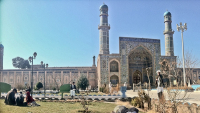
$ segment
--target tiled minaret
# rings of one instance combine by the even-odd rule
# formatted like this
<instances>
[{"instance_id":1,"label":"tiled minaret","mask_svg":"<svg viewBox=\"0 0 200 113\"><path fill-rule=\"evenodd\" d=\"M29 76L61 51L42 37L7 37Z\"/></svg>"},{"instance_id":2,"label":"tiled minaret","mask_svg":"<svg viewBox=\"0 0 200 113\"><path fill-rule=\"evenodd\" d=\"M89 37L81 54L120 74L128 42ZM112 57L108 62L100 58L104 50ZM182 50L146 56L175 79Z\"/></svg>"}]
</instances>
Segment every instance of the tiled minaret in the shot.
<instances>
[{"instance_id":1,"label":"tiled minaret","mask_svg":"<svg viewBox=\"0 0 200 113\"><path fill-rule=\"evenodd\" d=\"M105 4L104 4L100 6L100 25L98 26L99 32L100 46L100 50L99 54L109 54L109 35L110 25L108 23L108 6Z\"/></svg>"},{"instance_id":2,"label":"tiled minaret","mask_svg":"<svg viewBox=\"0 0 200 113\"><path fill-rule=\"evenodd\" d=\"M165 28L164 32L165 38L165 55L168 56L174 56L174 50L173 37L174 31L172 29L171 24L172 22L171 17L171 13L167 11L164 13L164 18Z\"/></svg>"},{"instance_id":3,"label":"tiled minaret","mask_svg":"<svg viewBox=\"0 0 200 113\"><path fill-rule=\"evenodd\" d=\"M4 69L3 68L3 59L4 47L1 43L0 46L0 70Z\"/></svg>"}]
</instances>

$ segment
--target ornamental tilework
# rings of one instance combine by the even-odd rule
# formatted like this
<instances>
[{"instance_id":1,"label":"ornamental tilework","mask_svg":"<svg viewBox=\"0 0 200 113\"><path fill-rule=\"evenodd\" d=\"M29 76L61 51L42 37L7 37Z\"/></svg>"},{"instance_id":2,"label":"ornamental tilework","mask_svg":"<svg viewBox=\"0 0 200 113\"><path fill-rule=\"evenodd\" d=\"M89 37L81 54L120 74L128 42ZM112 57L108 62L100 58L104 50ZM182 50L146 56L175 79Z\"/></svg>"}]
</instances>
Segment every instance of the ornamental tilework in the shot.
<instances>
[{"instance_id":1,"label":"ornamental tilework","mask_svg":"<svg viewBox=\"0 0 200 113\"><path fill-rule=\"evenodd\" d=\"M73 82L77 82L79 76L78 76L78 72L71 73L71 79ZM80 75L82 75L85 76L85 74L82 74L82 73ZM86 74L87 74L87 73ZM87 75L86 75L87 76Z\"/></svg>"},{"instance_id":2,"label":"ornamental tilework","mask_svg":"<svg viewBox=\"0 0 200 113\"><path fill-rule=\"evenodd\" d=\"M101 70L100 68L101 73L100 71L101 75L100 77L101 79L101 84L108 84L108 79L109 81L108 74L108 69L109 55L102 55L100 56L100 60Z\"/></svg>"},{"instance_id":3,"label":"ornamental tilework","mask_svg":"<svg viewBox=\"0 0 200 113\"><path fill-rule=\"evenodd\" d=\"M141 47L147 50L148 51L149 51L153 58L152 61L153 65L152 63L153 70L158 70L160 66L159 67L160 50L160 40L154 39L135 38L120 37L120 49L121 63L122 61L121 66L121 83L127 82L128 84L128 75L129 77L128 72L129 74L128 69L129 71L128 66L128 57L130 53L136 49L136 48Z\"/></svg>"},{"instance_id":4,"label":"ornamental tilework","mask_svg":"<svg viewBox=\"0 0 200 113\"><path fill-rule=\"evenodd\" d=\"M37 75L35 75L37 74L33 75L33 84L36 84L37 82Z\"/></svg>"},{"instance_id":5,"label":"ornamental tilework","mask_svg":"<svg viewBox=\"0 0 200 113\"><path fill-rule=\"evenodd\" d=\"M87 72L80 72L80 76L82 76L87 77Z\"/></svg>"},{"instance_id":6,"label":"ornamental tilework","mask_svg":"<svg viewBox=\"0 0 200 113\"><path fill-rule=\"evenodd\" d=\"M24 82L25 81L29 80L29 73L23 73L24 78Z\"/></svg>"},{"instance_id":7,"label":"ornamental tilework","mask_svg":"<svg viewBox=\"0 0 200 113\"><path fill-rule=\"evenodd\" d=\"M89 79L95 79L95 73L89 73Z\"/></svg>"},{"instance_id":8,"label":"ornamental tilework","mask_svg":"<svg viewBox=\"0 0 200 113\"><path fill-rule=\"evenodd\" d=\"M163 72L163 74L166 67L164 66L170 67L170 66L166 66L168 65L169 64L170 65L170 63L172 67L173 66L176 66L173 68L177 68L176 65L173 64L176 64L176 58L178 57L174 56L161 56L160 58L160 62L159 62L161 65L161 72ZM163 62L167 62L166 63L167 65L164 65L163 66Z\"/></svg>"},{"instance_id":9,"label":"ornamental tilework","mask_svg":"<svg viewBox=\"0 0 200 113\"><path fill-rule=\"evenodd\" d=\"M70 73L63 73L64 79L64 84L68 84L70 81L69 77L70 79Z\"/></svg>"},{"instance_id":10,"label":"ornamental tilework","mask_svg":"<svg viewBox=\"0 0 200 113\"><path fill-rule=\"evenodd\" d=\"M38 77L39 77L38 80L39 82L43 82L44 76L44 74L39 74Z\"/></svg>"}]
</instances>

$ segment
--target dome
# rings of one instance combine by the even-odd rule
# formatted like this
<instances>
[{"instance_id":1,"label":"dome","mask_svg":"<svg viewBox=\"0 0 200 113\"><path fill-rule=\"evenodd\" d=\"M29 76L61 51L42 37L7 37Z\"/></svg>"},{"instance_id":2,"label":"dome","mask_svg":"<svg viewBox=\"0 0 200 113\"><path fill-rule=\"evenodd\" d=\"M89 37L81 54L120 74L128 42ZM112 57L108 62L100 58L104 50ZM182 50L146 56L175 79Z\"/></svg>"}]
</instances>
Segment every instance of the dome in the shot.
<instances>
[{"instance_id":1,"label":"dome","mask_svg":"<svg viewBox=\"0 0 200 113\"><path fill-rule=\"evenodd\" d=\"M167 16L171 16L171 13L167 11L164 13L164 16L169 15Z\"/></svg>"},{"instance_id":2,"label":"dome","mask_svg":"<svg viewBox=\"0 0 200 113\"><path fill-rule=\"evenodd\" d=\"M100 9L105 8L109 9L107 8L109 7L105 4L104 4L100 6Z\"/></svg>"},{"instance_id":3,"label":"dome","mask_svg":"<svg viewBox=\"0 0 200 113\"><path fill-rule=\"evenodd\" d=\"M5 47L1 44L0 43L0 48L4 48Z\"/></svg>"}]
</instances>

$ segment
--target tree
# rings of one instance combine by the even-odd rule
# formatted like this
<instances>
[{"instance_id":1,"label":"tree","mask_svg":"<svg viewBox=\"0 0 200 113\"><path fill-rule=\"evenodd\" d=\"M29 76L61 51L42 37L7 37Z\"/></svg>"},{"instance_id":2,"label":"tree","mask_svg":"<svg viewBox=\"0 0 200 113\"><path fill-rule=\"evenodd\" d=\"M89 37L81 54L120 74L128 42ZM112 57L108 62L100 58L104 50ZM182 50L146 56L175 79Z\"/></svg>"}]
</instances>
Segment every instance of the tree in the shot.
<instances>
[{"instance_id":1,"label":"tree","mask_svg":"<svg viewBox=\"0 0 200 113\"><path fill-rule=\"evenodd\" d=\"M12 59L12 63L15 68L26 69L30 68L31 67L28 60L24 60L24 59L20 57L17 57Z\"/></svg>"},{"instance_id":2,"label":"tree","mask_svg":"<svg viewBox=\"0 0 200 113\"><path fill-rule=\"evenodd\" d=\"M34 90L38 90L38 89L35 85L33 88Z\"/></svg>"},{"instance_id":3,"label":"tree","mask_svg":"<svg viewBox=\"0 0 200 113\"><path fill-rule=\"evenodd\" d=\"M60 88L61 87L58 87L63 85L63 83L61 83L61 77L57 77L52 75L50 75L54 82L53 87L54 88L56 84L56 88L58 92Z\"/></svg>"},{"instance_id":4,"label":"tree","mask_svg":"<svg viewBox=\"0 0 200 113\"><path fill-rule=\"evenodd\" d=\"M165 95L163 94L161 99L159 99L159 103L157 107L158 107L158 112L161 113L168 113L169 108L170 108L173 110L169 113L173 112L171 113L179 113L177 107L178 109L178 106L183 104L183 103L187 102L188 99L191 93L190 93L187 91L193 89L189 87L182 87L178 85L174 86L176 87L170 87L166 88L167 94L168 95ZM169 100L167 103L166 98L167 96L167 100Z\"/></svg>"},{"instance_id":5,"label":"tree","mask_svg":"<svg viewBox=\"0 0 200 113\"><path fill-rule=\"evenodd\" d=\"M21 84L17 84L16 87L18 90L21 90L26 89L24 88L26 87Z\"/></svg>"},{"instance_id":6,"label":"tree","mask_svg":"<svg viewBox=\"0 0 200 113\"><path fill-rule=\"evenodd\" d=\"M194 68L200 63L198 58L194 55L193 56L192 51L186 51L185 54L185 72L186 78L185 79L188 80L187 78L192 79L193 71ZM184 60L180 60L181 64L179 68L183 68L183 66L182 63L183 65L182 61Z\"/></svg>"},{"instance_id":7,"label":"tree","mask_svg":"<svg viewBox=\"0 0 200 113\"><path fill-rule=\"evenodd\" d=\"M148 95L149 95L149 91L151 88L150 83L150 79L149 72L150 70L150 73L152 68L150 67L148 68L146 68L147 74L149 85Z\"/></svg>"},{"instance_id":8,"label":"tree","mask_svg":"<svg viewBox=\"0 0 200 113\"><path fill-rule=\"evenodd\" d=\"M82 89L84 90L89 86L89 82L87 78L88 77L86 77L82 75L79 79L77 83L77 86Z\"/></svg>"},{"instance_id":9,"label":"tree","mask_svg":"<svg viewBox=\"0 0 200 113\"><path fill-rule=\"evenodd\" d=\"M180 66L181 64L180 59L177 57L173 59L164 59L159 63L161 66L161 73L164 77L166 83L167 82L168 85L168 80L171 88L172 84L172 80L176 80L177 83L178 81L177 82L178 78L177 80L178 76L177 72L178 74L177 66Z\"/></svg>"},{"instance_id":10,"label":"tree","mask_svg":"<svg viewBox=\"0 0 200 113\"><path fill-rule=\"evenodd\" d=\"M43 84L40 82L39 81L36 85L37 90L38 89L43 88Z\"/></svg>"}]
</instances>

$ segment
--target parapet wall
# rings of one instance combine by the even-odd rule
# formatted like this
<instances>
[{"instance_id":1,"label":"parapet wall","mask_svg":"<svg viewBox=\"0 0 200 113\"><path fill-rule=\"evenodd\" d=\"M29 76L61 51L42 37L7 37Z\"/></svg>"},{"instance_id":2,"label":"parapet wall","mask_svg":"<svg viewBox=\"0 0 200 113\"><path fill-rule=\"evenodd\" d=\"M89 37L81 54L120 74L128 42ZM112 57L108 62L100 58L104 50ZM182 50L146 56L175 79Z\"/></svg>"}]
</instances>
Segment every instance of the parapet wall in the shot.
<instances>
[{"instance_id":1,"label":"parapet wall","mask_svg":"<svg viewBox=\"0 0 200 113\"><path fill-rule=\"evenodd\" d=\"M185 102L187 103L183 103L179 102L180 103L176 103L178 104L177 109L178 113L200 113L200 106L195 103L189 104L191 103ZM159 104L160 106L159 101L158 99L153 99L151 100L152 110L155 112L159 112ZM165 111L167 111L169 113L173 113L172 102L168 100L166 100L166 104Z\"/></svg>"}]
</instances>

